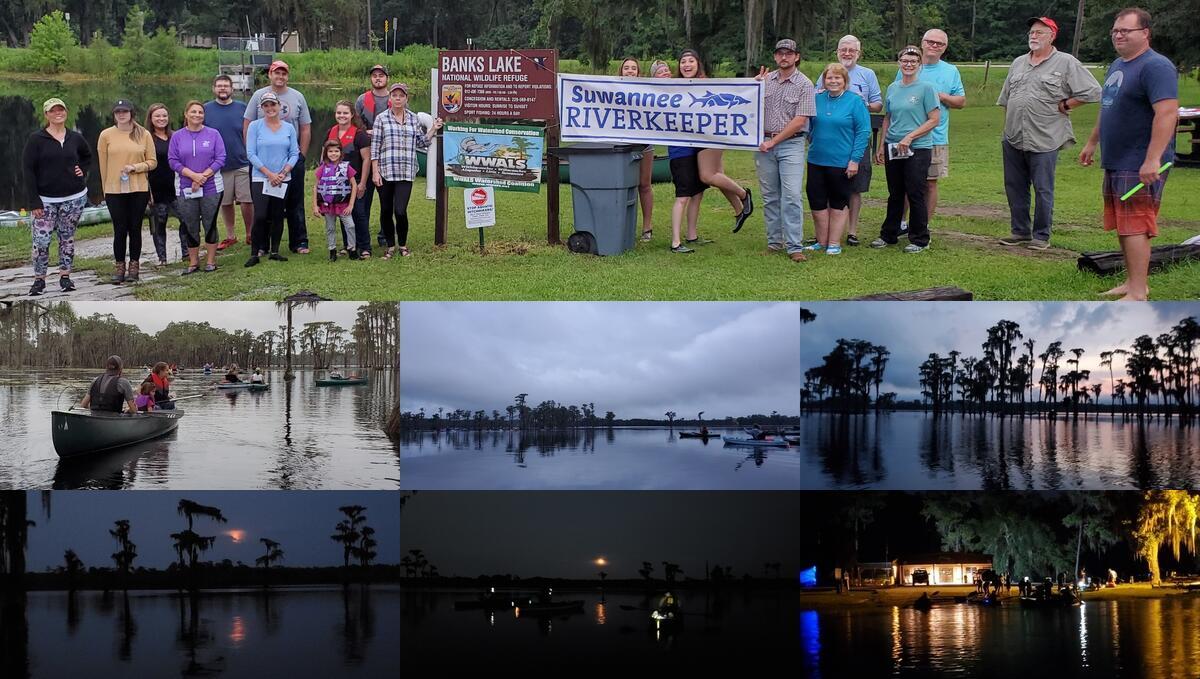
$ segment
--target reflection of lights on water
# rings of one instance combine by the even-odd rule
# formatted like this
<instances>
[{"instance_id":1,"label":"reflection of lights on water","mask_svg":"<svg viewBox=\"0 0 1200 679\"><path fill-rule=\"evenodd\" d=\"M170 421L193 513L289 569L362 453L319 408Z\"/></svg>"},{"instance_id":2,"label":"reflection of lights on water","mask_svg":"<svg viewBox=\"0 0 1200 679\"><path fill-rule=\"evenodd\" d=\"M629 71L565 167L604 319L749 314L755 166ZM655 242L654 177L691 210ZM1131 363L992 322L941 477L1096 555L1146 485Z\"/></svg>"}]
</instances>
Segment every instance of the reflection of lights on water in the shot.
<instances>
[{"instance_id":1,"label":"reflection of lights on water","mask_svg":"<svg viewBox=\"0 0 1200 679\"><path fill-rule=\"evenodd\" d=\"M1085 611L1086 604L1081 603L1079 611L1080 620L1079 626L1081 662L1081 667L1088 667L1087 618Z\"/></svg>"},{"instance_id":2,"label":"reflection of lights on water","mask_svg":"<svg viewBox=\"0 0 1200 679\"><path fill-rule=\"evenodd\" d=\"M596 604L596 625L604 625L606 622L606 604L601 602Z\"/></svg>"},{"instance_id":3,"label":"reflection of lights on water","mask_svg":"<svg viewBox=\"0 0 1200 679\"><path fill-rule=\"evenodd\" d=\"M900 610L899 606L893 606L892 613L892 657L894 670L898 670L902 663L902 654L903 650L901 633L900 616Z\"/></svg>"},{"instance_id":4,"label":"reflection of lights on water","mask_svg":"<svg viewBox=\"0 0 1200 679\"><path fill-rule=\"evenodd\" d=\"M490 612L489 613L489 620L490 626L494 627L495 625L495 615L494 611Z\"/></svg>"},{"instance_id":5,"label":"reflection of lights on water","mask_svg":"<svg viewBox=\"0 0 1200 679\"><path fill-rule=\"evenodd\" d=\"M232 620L232 628L229 635L229 640L233 646L240 646L246 637L246 631L244 621L241 616L234 616Z\"/></svg>"},{"instance_id":6,"label":"reflection of lights on water","mask_svg":"<svg viewBox=\"0 0 1200 679\"><path fill-rule=\"evenodd\" d=\"M804 665L810 670L809 675L816 679L820 677L819 669L820 663L820 639L819 616L816 610L800 611L800 632L802 653L804 654Z\"/></svg>"}]
</instances>

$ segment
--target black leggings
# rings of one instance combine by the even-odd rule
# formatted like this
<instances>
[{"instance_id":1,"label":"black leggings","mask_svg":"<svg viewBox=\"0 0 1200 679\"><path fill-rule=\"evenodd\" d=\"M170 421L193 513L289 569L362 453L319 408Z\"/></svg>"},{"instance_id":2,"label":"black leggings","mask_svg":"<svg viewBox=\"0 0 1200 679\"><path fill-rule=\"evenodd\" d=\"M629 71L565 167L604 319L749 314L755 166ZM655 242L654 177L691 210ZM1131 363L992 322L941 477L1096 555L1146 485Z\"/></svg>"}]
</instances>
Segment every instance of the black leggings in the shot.
<instances>
[{"instance_id":1,"label":"black leggings","mask_svg":"<svg viewBox=\"0 0 1200 679\"><path fill-rule=\"evenodd\" d=\"M254 208L254 220L251 233L252 247L252 256L256 256L261 252L278 253L280 241L282 236L284 219L286 208L286 199L268 196L263 193L264 182L251 182L251 195Z\"/></svg>"},{"instance_id":2,"label":"black leggings","mask_svg":"<svg viewBox=\"0 0 1200 679\"><path fill-rule=\"evenodd\" d=\"M139 261L141 254L142 221L145 215L150 196L148 191L120 194L105 194L106 202L114 227L114 236L113 251L115 262L125 263L128 245L128 261Z\"/></svg>"},{"instance_id":3,"label":"black leggings","mask_svg":"<svg viewBox=\"0 0 1200 679\"><path fill-rule=\"evenodd\" d=\"M387 247L406 245L409 228L407 209L414 183L410 181L385 181L378 187L380 210L381 237Z\"/></svg>"}]
</instances>

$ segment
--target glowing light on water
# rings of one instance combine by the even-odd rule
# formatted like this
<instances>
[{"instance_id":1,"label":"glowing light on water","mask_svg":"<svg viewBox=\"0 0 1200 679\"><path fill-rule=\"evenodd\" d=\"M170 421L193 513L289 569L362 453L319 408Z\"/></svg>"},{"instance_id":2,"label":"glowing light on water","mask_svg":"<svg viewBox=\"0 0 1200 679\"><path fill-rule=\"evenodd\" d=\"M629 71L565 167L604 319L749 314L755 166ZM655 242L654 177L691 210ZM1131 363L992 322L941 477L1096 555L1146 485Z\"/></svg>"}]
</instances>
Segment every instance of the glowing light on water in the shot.
<instances>
[{"instance_id":1,"label":"glowing light on water","mask_svg":"<svg viewBox=\"0 0 1200 679\"><path fill-rule=\"evenodd\" d=\"M236 647L241 645L246 638L246 630L243 618L240 616L234 616L232 620L232 627L228 637L231 644Z\"/></svg>"}]
</instances>

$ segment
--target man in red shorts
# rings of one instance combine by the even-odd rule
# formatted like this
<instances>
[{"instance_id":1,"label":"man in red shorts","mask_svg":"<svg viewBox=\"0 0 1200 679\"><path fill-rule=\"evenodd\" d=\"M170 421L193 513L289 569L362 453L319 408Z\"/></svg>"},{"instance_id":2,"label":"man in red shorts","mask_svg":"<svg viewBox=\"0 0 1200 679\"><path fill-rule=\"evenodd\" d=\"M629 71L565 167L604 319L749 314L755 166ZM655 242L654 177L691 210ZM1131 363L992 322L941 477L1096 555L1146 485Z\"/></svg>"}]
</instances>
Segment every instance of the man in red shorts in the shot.
<instances>
[{"instance_id":1,"label":"man in red shorts","mask_svg":"<svg viewBox=\"0 0 1200 679\"><path fill-rule=\"evenodd\" d=\"M1150 48L1151 17L1144 9L1132 8L1118 12L1111 31L1112 42L1119 57L1109 68L1103 88L1099 119L1079 157L1081 164L1091 166L1098 141L1102 148L1104 229L1117 231L1126 265L1126 282L1102 294L1120 296L1121 301L1145 301L1149 296L1148 270L1151 251L1150 239L1157 235L1157 217L1167 174L1159 172L1160 166L1174 159L1174 138L1178 115L1178 92L1177 71L1172 62ZM1120 198L1140 183L1145 185L1126 200Z\"/></svg>"}]
</instances>

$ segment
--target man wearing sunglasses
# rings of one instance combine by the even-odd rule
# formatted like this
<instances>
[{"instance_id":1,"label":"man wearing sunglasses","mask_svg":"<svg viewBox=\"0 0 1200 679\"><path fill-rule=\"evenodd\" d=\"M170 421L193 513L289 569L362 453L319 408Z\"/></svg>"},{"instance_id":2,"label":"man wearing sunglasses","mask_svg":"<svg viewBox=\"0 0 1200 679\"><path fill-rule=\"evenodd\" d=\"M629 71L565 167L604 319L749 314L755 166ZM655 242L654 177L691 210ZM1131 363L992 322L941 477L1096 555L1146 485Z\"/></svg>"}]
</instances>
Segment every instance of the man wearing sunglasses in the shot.
<instances>
[{"instance_id":1,"label":"man wearing sunglasses","mask_svg":"<svg viewBox=\"0 0 1200 679\"><path fill-rule=\"evenodd\" d=\"M1150 48L1151 16L1140 7L1120 11L1114 21L1111 38L1119 58L1110 65L1103 88L1099 119L1078 158L1086 167L1093 162L1097 144L1102 148L1104 229L1117 231L1126 264L1126 282L1102 294L1120 297L1124 301L1147 300L1149 292L1147 279L1151 252L1150 239L1157 235L1157 217L1167 174L1159 171L1163 164L1174 161L1174 140L1178 116L1178 80L1175 64ZM1143 186L1134 192L1140 182Z\"/></svg>"}]
</instances>

